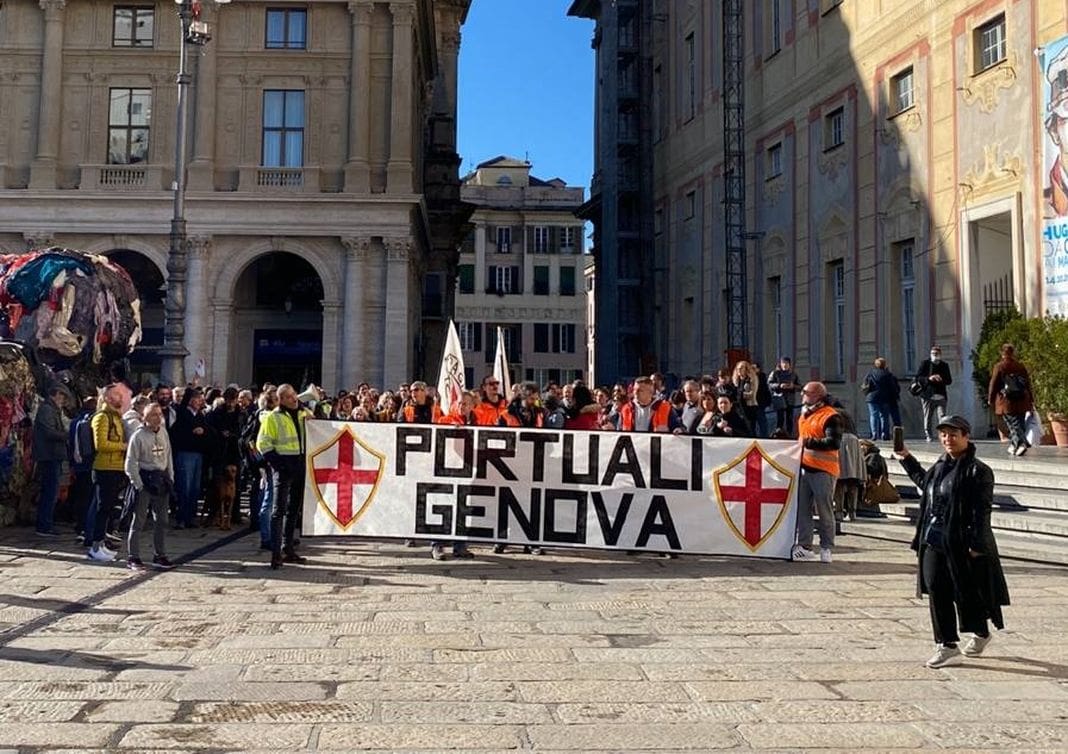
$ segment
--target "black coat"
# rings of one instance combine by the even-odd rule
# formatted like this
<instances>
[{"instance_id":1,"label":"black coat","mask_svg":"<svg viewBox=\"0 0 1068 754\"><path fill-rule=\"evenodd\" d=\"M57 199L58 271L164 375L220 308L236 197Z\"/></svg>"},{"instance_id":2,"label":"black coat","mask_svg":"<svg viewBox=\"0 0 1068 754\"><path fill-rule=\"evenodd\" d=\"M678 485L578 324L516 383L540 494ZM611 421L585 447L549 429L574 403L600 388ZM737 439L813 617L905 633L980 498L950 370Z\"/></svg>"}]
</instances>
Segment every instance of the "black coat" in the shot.
<instances>
[{"instance_id":1,"label":"black coat","mask_svg":"<svg viewBox=\"0 0 1068 754\"><path fill-rule=\"evenodd\" d=\"M975 457L975 446L969 443L969 448L959 460L945 516L944 531L949 566L954 586L954 600L959 605L967 602L980 604L987 616L999 630L1004 627L1001 607L1010 604L1009 594L990 522L994 481L993 471ZM910 455L901 461L903 467L922 494L920 511L912 547L917 552L920 564L927 546L922 537L923 525L945 455L929 470L925 471L918 461ZM917 595L927 594L929 590L918 568ZM969 556L969 549L981 554L977 557Z\"/></svg>"},{"instance_id":2,"label":"black coat","mask_svg":"<svg viewBox=\"0 0 1068 754\"><path fill-rule=\"evenodd\" d=\"M864 378L863 384L872 386L866 393L866 402L881 405L897 404L900 394L900 386L896 376L889 369L873 368Z\"/></svg>"},{"instance_id":3,"label":"black coat","mask_svg":"<svg viewBox=\"0 0 1068 754\"><path fill-rule=\"evenodd\" d=\"M944 399L947 395L946 387L952 383L952 377L948 363L942 359L937 364L926 358L921 364L917 372L915 379L925 386L930 397L936 399ZM941 376L941 382L928 379L933 375Z\"/></svg>"}]
</instances>

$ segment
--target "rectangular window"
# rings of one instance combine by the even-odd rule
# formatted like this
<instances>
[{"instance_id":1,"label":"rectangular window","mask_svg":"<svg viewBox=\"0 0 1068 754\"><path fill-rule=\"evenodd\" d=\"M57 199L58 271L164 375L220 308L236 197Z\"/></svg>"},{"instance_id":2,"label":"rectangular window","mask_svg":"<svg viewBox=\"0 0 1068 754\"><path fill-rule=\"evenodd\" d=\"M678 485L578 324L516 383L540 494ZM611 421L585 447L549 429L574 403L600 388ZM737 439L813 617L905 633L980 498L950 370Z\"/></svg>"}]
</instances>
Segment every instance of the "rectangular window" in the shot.
<instances>
[{"instance_id":1,"label":"rectangular window","mask_svg":"<svg viewBox=\"0 0 1068 754\"><path fill-rule=\"evenodd\" d=\"M575 296L575 267L570 264L565 266L561 266L559 271L560 275L560 296Z\"/></svg>"},{"instance_id":2,"label":"rectangular window","mask_svg":"<svg viewBox=\"0 0 1068 754\"><path fill-rule=\"evenodd\" d=\"M458 277L459 293L464 294L474 294L475 265L469 264L463 264L458 266Z\"/></svg>"},{"instance_id":3,"label":"rectangular window","mask_svg":"<svg viewBox=\"0 0 1068 754\"><path fill-rule=\"evenodd\" d=\"M914 85L913 68L909 67L891 79L891 103L894 114L902 112L911 108L914 106Z\"/></svg>"},{"instance_id":4,"label":"rectangular window","mask_svg":"<svg viewBox=\"0 0 1068 754\"><path fill-rule=\"evenodd\" d=\"M773 55L781 50L783 45L783 21L782 4L783 0L769 0L770 9L769 49L768 56Z\"/></svg>"},{"instance_id":5,"label":"rectangular window","mask_svg":"<svg viewBox=\"0 0 1068 754\"><path fill-rule=\"evenodd\" d=\"M1004 14L1000 14L986 23L977 28L974 37L974 45L977 53L976 58L976 73L986 70L1005 60L1007 55L1006 44L1006 24Z\"/></svg>"},{"instance_id":6,"label":"rectangular window","mask_svg":"<svg viewBox=\"0 0 1068 754\"><path fill-rule=\"evenodd\" d=\"M507 227L498 227L496 235L496 244L498 253L509 253L511 249L511 226Z\"/></svg>"},{"instance_id":7,"label":"rectangular window","mask_svg":"<svg viewBox=\"0 0 1068 754\"><path fill-rule=\"evenodd\" d=\"M916 371L916 329L915 296L916 281L914 267L914 245L913 240L897 243L901 300L902 328L902 341L903 358L902 363L905 373L910 374Z\"/></svg>"},{"instance_id":8,"label":"rectangular window","mask_svg":"<svg viewBox=\"0 0 1068 754\"><path fill-rule=\"evenodd\" d=\"M845 375L846 314L846 303L844 269L844 261L840 260L829 265L829 279L832 296L833 338L834 375L840 377Z\"/></svg>"},{"instance_id":9,"label":"rectangular window","mask_svg":"<svg viewBox=\"0 0 1068 754\"><path fill-rule=\"evenodd\" d=\"M687 97L686 120L692 119L696 113L696 50L694 33L691 33L685 37L685 45L687 60Z\"/></svg>"},{"instance_id":10,"label":"rectangular window","mask_svg":"<svg viewBox=\"0 0 1068 754\"><path fill-rule=\"evenodd\" d=\"M533 283L533 295L549 295L549 266L535 266L533 269L534 274Z\"/></svg>"},{"instance_id":11,"label":"rectangular window","mask_svg":"<svg viewBox=\"0 0 1068 754\"><path fill-rule=\"evenodd\" d=\"M776 361L785 351L782 339L783 333L783 320L781 291L782 285L781 277L776 276L768 279L768 292L769 320L771 327L771 342L774 349L771 361Z\"/></svg>"},{"instance_id":12,"label":"rectangular window","mask_svg":"<svg viewBox=\"0 0 1068 754\"><path fill-rule=\"evenodd\" d=\"M578 235L577 228L573 226L564 226L559 228L560 238L560 252L564 254L573 254L577 252L576 240Z\"/></svg>"},{"instance_id":13,"label":"rectangular window","mask_svg":"<svg viewBox=\"0 0 1068 754\"><path fill-rule=\"evenodd\" d=\"M521 268L517 266L500 266L490 265L488 269L487 293L508 294L521 293Z\"/></svg>"},{"instance_id":14,"label":"rectangular window","mask_svg":"<svg viewBox=\"0 0 1068 754\"><path fill-rule=\"evenodd\" d=\"M653 79L652 116L654 142L659 142L663 137L663 130L662 126L663 118L663 73L661 64L657 64L654 68Z\"/></svg>"},{"instance_id":15,"label":"rectangular window","mask_svg":"<svg viewBox=\"0 0 1068 754\"><path fill-rule=\"evenodd\" d=\"M306 93L302 90L265 90L263 98L263 143L262 166L292 168L303 167L303 147L305 116L304 100Z\"/></svg>"},{"instance_id":16,"label":"rectangular window","mask_svg":"<svg viewBox=\"0 0 1068 754\"><path fill-rule=\"evenodd\" d=\"M767 152L767 170L769 178L779 177L782 173L782 146L780 142L771 146Z\"/></svg>"},{"instance_id":17,"label":"rectangular window","mask_svg":"<svg viewBox=\"0 0 1068 754\"><path fill-rule=\"evenodd\" d=\"M115 88L109 90L110 99L107 164L136 164L148 161L149 132L151 109L151 89Z\"/></svg>"},{"instance_id":18,"label":"rectangular window","mask_svg":"<svg viewBox=\"0 0 1068 754\"><path fill-rule=\"evenodd\" d=\"M826 115L824 121L824 149L827 150L833 149L844 144L844 108L839 108Z\"/></svg>"},{"instance_id":19,"label":"rectangular window","mask_svg":"<svg viewBox=\"0 0 1068 754\"><path fill-rule=\"evenodd\" d=\"M270 49L306 49L307 39L307 10L302 8L267 9L266 15L265 48Z\"/></svg>"},{"instance_id":20,"label":"rectangular window","mask_svg":"<svg viewBox=\"0 0 1068 754\"><path fill-rule=\"evenodd\" d=\"M113 47L154 47L154 8L150 6L115 6L113 10L113 34L112 43Z\"/></svg>"},{"instance_id":21,"label":"rectangular window","mask_svg":"<svg viewBox=\"0 0 1068 754\"><path fill-rule=\"evenodd\" d=\"M534 229L534 253L548 253L549 249L549 228L546 226L536 226Z\"/></svg>"},{"instance_id":22,"label":"rectangular window","mask_svg":"<svg viewBox=\"0 0 1068 754\"><path fill-rule=\"evenodd\" d=\"M552 339L551 348L553 353L575 353L575 340L576 326L573 324L553 324L551 334Z\"/></svg>"},{"instance_id":23,"label":"rectangular window","mask_svg":"<svg viewBox=\"0 0 1068 754\"><path fill-rule=\"evenodd\" d=\"M534 336L533 351L536 353L549 353L549 324L545 323L534 323Z\"/></svg>"},{"instance_id":24,"label":"rectangular window","mask_svg":"<svg viewBox=\"0 0 1068 754\"><path fill-rule=\"evenodd\" d=\"M480 351L482 347L482 323L478 322L464 322L456 324L461 347L462 351Z\"/></svg>"},{"instance_id":25,"label":"rectangular window","mask_svg":"<svg viewBox=\"0 0 1068 754\"><path fill-rule=\"evenodd\" d=\"M694 218L696 213L696 191L690 191L685 196L683 210L683 217L686 221Z\"/></svg>"}]
</instances>

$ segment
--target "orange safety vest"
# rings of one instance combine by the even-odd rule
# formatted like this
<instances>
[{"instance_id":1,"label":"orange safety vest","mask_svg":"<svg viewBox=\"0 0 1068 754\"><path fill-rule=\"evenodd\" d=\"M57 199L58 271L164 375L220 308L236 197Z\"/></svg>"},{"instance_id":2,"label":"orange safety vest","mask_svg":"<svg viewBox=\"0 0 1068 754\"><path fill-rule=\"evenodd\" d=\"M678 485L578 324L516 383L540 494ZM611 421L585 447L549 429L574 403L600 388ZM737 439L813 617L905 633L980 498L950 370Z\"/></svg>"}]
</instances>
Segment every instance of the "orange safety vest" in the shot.
<instances>
[{"instance_id":1,"label":"orange safety vest","mask_svg":"<svg viewBox=\"0 0 1068 754\"><path fill-rule=\"evenodd\" d=\"M508 402L501 397L496 404L484 400L477 405L473 411L475 415L476 424L484 426L499 426L499 420L503 417L505 426L518 426L518 422L508 411Z\"/></svg>"},{"instance_id":2,"label":"orange safety vest","mask_svg":"<svg viewBox=\"0 0 1068 754\"><path fill-rule=\"evenodd\" d=\"M415 423L415 404L409 402L403 409L404 422L409 423ZM438 404L434 403L431 406L431 419L432 423L438 423L439 418L443 415Z\"/></svg>"},{"instance_id":3,"label":"orange safety vest","mask_svg":"<svg viewBox=\"0 0 1068 754\"><path fill-rule=\"evenodd\" d=\"M807 439L821 439L825 437L826 424L830 419L838 416L838 412L831 406L826 405L806 415L803 412L798 421L799 438L802 442ZM802 456L802 466L809 469L821 471L837 477L840 473L839 460L839 452L835 450L813 450L803 447Z\"/></svg>"},{"instance_id":4,"label":"orange safety vest","mask_svg":"<svg viewBox=\"0 0 1068 754\"><path fill-rule=\"evenodd\" d=\"M660 400L654 400L651 406L650 426L648 431L665 433L669 431L671 406L668 401ZM635 411L633 401L629 401L620 408L620 430L630 432L635 431L634 417Z\"/></svg>"}]
</instances>

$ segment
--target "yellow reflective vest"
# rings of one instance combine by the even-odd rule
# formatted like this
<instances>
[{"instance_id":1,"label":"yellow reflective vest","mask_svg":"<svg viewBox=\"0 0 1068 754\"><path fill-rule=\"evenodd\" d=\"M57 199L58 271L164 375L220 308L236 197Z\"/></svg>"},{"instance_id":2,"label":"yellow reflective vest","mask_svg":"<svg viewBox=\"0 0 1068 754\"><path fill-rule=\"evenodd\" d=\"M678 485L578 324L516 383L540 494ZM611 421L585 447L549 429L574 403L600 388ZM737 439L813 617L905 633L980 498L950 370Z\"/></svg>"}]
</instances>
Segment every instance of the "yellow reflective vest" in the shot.
<instances>
[{"instance_id":1,"label":"yellow reflective vest","mask_svg":"<svg viewBox=\"0 0 1068 754\"><path fill-rule=\"evenodd\" d=\"M305 409L298 409L299 420L301 425L299 430L288 413L280 406L263 415L256 443L257 450L263 455L272 452L285 456L300 456L305 450L303 445L304 433L304 423L308 415Z\"/></svg>"}]
</instances>

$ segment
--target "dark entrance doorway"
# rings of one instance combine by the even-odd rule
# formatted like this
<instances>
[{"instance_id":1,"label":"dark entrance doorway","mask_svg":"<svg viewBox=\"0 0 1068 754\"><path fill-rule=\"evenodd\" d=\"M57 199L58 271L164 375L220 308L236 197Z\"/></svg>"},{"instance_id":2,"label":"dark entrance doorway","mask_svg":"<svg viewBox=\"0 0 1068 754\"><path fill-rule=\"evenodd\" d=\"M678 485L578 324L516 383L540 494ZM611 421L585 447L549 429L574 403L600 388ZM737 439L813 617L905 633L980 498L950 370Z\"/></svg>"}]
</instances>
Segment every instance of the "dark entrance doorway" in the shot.
<instances>
[{"instance_id":1,"label":"dark entrance doorway","mask_svg":"<svg viewBox=\"0 0 1068 754\"><path fill-rule=\"evenodd\" d=\"M126 271L137 289L141 304L142 339L129 358L129 381L135 389L145 384L156 385L160 378L161 360L159 351L163 344L165 281L163 273L150 258L137 251L122 249L105 252L106 257Z\"/></svg>"}]
</instances>

